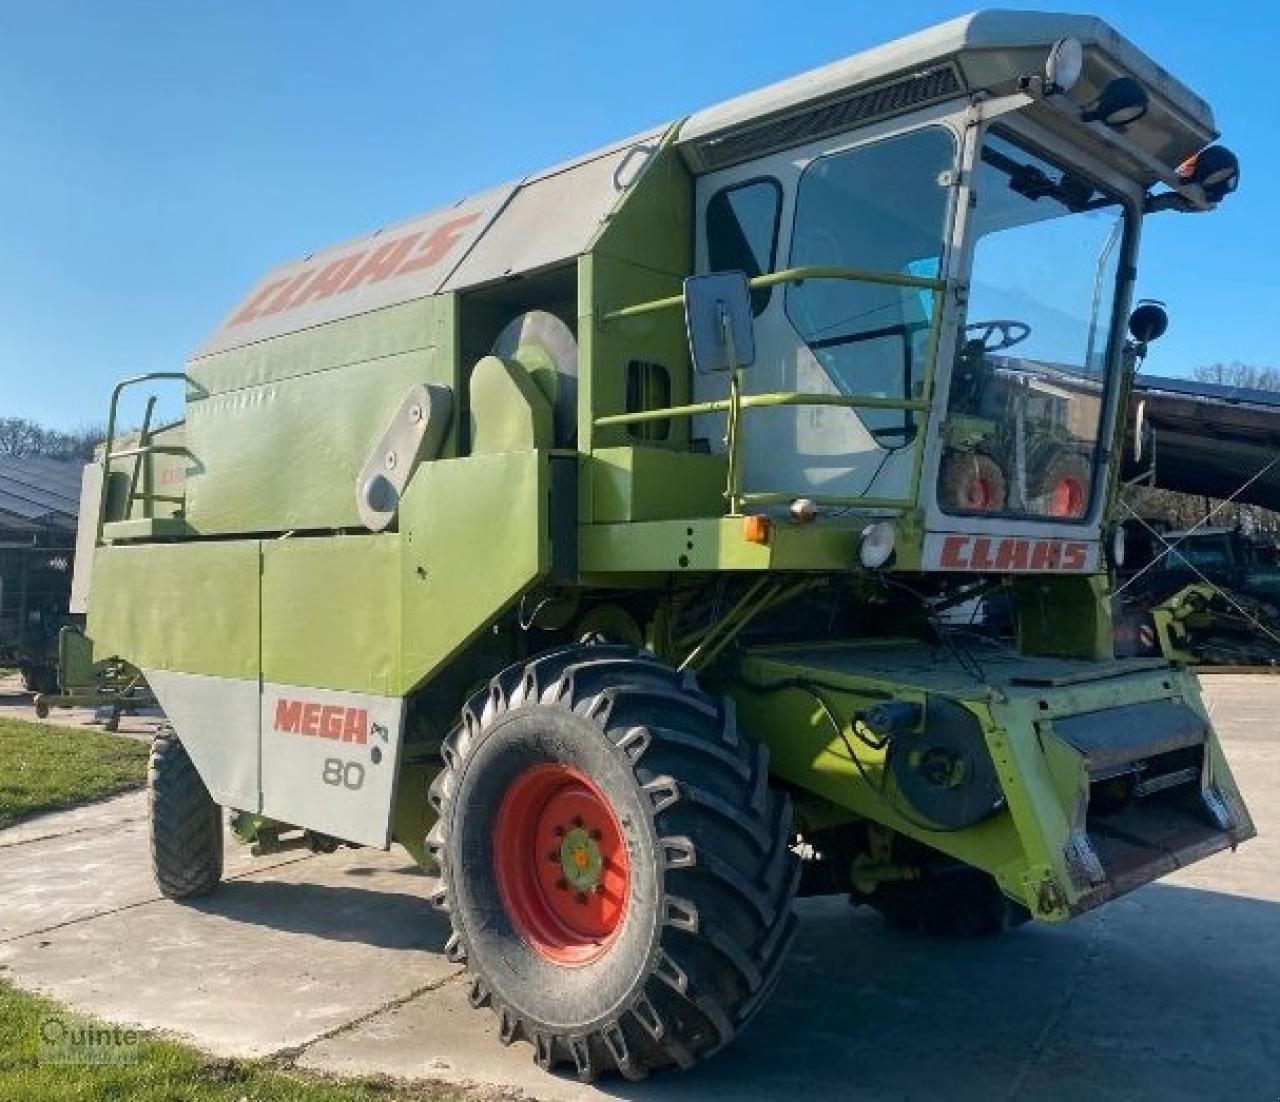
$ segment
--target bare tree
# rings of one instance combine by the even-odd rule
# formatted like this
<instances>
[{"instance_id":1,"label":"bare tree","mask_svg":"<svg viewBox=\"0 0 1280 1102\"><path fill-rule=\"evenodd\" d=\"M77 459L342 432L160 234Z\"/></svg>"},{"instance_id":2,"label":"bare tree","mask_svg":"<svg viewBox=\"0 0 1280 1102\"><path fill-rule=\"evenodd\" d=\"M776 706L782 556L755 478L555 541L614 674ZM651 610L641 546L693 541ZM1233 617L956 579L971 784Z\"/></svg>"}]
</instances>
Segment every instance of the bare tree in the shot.
<instances>
[{"instance_id":1,"label":"bare tree","mask_svg":"<svg viewBox=\"0 0 1280 1102\"><path fill-rule=\"evenodd\" d=\"M1271 391L1280 391L1280 371L1276 367L1247 364L1237 361L1213 363L1196 368L1193 373L1198 381L1244 388Z\"/></svg>"},{"instance_id":2,"label":"bare tree","mask_svg":"<svg viewBox=\"0 0 1280 1102\"><path fill-rule=\"evenodd\" d=\"M67 431L48 428L26 418L7 417L0 419L0 455L19 457L39 455L57 459L87 461L93 457L94 448L104 437L103 429L92 426L84 426Z\"/></svg>"}]
</instances>

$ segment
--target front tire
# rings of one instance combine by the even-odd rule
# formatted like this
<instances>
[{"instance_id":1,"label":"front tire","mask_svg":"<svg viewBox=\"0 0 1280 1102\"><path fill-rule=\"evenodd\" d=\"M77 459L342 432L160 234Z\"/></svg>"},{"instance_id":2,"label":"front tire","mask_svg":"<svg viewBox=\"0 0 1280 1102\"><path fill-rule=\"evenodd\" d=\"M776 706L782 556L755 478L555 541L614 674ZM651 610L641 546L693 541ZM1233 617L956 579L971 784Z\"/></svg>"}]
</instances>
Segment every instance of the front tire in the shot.
<instances>
[{"instance_id":1,"label":"front tire","mask_svg":"<svg viewBox=\"0 0 1280 1102\"><path fill-rule=\"evenodd\" d=\"M614 1071L634 1080L665 1066L687 1067L723 1047L761 1006L776 981L796 925L792 907L800 866L790 847L790 800L769 787L767 750L737 732L731 704L714 702L684 676L631 647L570 645L504 671L469 702L444 748L445 767L432 786L431 799L439 817L426 842L441 869L432 900L451 917L450 957L468 964L472 1004L493 1009L502 1041L528 1040L542 1068L571 1063L583 1081Z\"/></svg>"},{"instance_id":2,"label":"front tire","mask_svg":"<svg viewBox=\"0 0 1280 1102\"><path fill-rule=\"evenodd\" d=\"M214 802L185 749L171 728L164 727L157 730L152 744L148 773L150 839L154 879L162 894L174 900L202 895L216 887L222 878L224 845L221 808Z\"/></svg>"}]
</instances>

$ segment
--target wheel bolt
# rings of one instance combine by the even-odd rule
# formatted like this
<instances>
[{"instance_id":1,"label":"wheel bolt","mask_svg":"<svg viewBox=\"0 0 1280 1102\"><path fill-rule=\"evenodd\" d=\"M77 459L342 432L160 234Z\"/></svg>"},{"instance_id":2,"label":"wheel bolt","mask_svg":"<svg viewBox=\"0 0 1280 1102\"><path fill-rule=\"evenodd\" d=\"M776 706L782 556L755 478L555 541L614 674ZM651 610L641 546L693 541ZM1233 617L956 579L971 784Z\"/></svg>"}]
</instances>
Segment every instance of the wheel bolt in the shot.
<instances>
[{"instance_id":1,"label":"wheel bolt","mask_svg":"<svg viewBox=\"0 0 1280 1102\"><path fill-rule=\"evenodd\" d=\"M579 892L576 896L576 902L579 904L586 904L588 900L587 901L587 896L584 892Z\"/></svg>"},{"instance_id":2,"label":"wheel bolt","mask_svg":"<svg viewBox=\"0 0 1280 1102\"><path fill-rule=\"evenodd\" d=\"M562 879L557 880L556 885L557 889L565 891L569 890L569 885L566 879L560 878Z\"/></svg>"}]
</instances>

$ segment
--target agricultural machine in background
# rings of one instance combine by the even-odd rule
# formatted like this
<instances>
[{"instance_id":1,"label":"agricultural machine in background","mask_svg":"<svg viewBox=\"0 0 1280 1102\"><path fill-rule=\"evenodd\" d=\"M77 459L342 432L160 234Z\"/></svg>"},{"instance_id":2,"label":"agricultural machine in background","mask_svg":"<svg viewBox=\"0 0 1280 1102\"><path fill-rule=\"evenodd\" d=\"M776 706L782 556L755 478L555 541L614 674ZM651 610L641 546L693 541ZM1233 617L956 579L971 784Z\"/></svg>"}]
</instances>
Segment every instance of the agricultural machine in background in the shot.
<instances>
[{"instance_id":1,"label":"agricultural machine in background","mask_svg":"<svg viewBox=\"0 0 1280 1102\"><path fill-rule=\"evenodd\" d=\"M56 688L58 639L61 628L77 620L69 613L80 469L77 464L37 455L33 456L0 456L0 667L18 670L24 690L34 693Z\"/></svg>"},{"instance_id":2,"label":"agricultural machine in background","mask_svg":"<svg viewBox=\"0 0 1280 1102\"><path fill-rule=\"evenodd\" d=\"M1116 615L1118 653L1144 656L1159 655L1188 663L1237 666L1280 666L1280 557L1274 542L1248 536L1236 527L1201 527L1191 531L1159 533L1143 525L1146 541L1130 537L1128 544L1140 553L1130 556L1119 578Z\"/></svg>"},{"instance_id":3,"label":"agricultural machine in background","mask_svg":"<svg viewBox=\"0 0 1280 1102\"><path fill-rule=\"evenodd\" d=\"M431 895L453 926L446 952L471 972L473 1004L493 1009L503 1041L528 1040L540 1065L631 1076L694 1063L727 1044L770 996L795 929L796 894L844 893L906 927L949 933L992 932L1028 919L1061 922L1254 833L1191 674L1163 660L1114 658L1107 555L1134 362L1163 325L1158 309L1130 310L1143 215L1212 209L1238 179L1206 104L1102 22L1086 17L998 12L964 17L269 272L182 369L126 381L113 398L181 386L187 417L126 447L109 431L86 569L92 660L120 659L143 672L173 725L156 739L150 767L152 850L158 884L175 899L212 890L222 874L222 819L257 848L403 845L433 876ZM1006 593L1015 636L1005 645L954 628L943 615L995 586Z\"/></svg>"}]
</instances>

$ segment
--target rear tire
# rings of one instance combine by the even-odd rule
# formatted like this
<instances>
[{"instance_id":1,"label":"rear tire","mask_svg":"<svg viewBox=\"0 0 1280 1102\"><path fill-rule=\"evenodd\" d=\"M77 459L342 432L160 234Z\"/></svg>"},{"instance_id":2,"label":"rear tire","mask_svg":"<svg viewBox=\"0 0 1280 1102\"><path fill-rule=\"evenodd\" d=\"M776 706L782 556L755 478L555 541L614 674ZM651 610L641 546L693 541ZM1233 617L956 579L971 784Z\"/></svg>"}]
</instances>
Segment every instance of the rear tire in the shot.
<instances>
[{"instance_id":1,"label":"rear tire","mask_svg":"<svg viewBox=\"0 0 1280 1102\"><path fill-rule=\"evenodd\" d=\"M772 990L796 925L792 910L800 864L790 848L790 799L770 788L767 749L737 733L731 704L715 702L679 673L631 646L569 645L500 673L464 707L462 723L444 745L445 767L431 787L431 801L439 816L426 842L442 871L431 900L450 916L449 956L468 965L473 1006L492 1008L503 1043L526 1039L543 1069L572 1063L583 1082L613 1071L636 1080L661 1067L687 1067L723 1047L752 1017Z\"/></svg>"},{"instance_id":2,"label":"rear tire","mask_svg":"<svg viewBox=\"0 0 1280 1102\"><path fill-rule=\"evenodd\" d=\"M32 667L22 667L20 671L22 685L26 692L33 695L57 693L59 687L56 669L49 667Z\"/></svg>"},{"instance_id":3,"label":"rear tire","mask_svg":"<svg viewBox=\"0 0 1280 1102\"><path fill-rule=\"evenodd\" d=\"M156 884L164 896L171 899L183 899L207 893L217 886L222 876L224 846L221 808L214 802L185 749L171 728L163 727L157 731L152 744L148 773L150 836L153 872Z\"/></svg>"}]
</instances>

